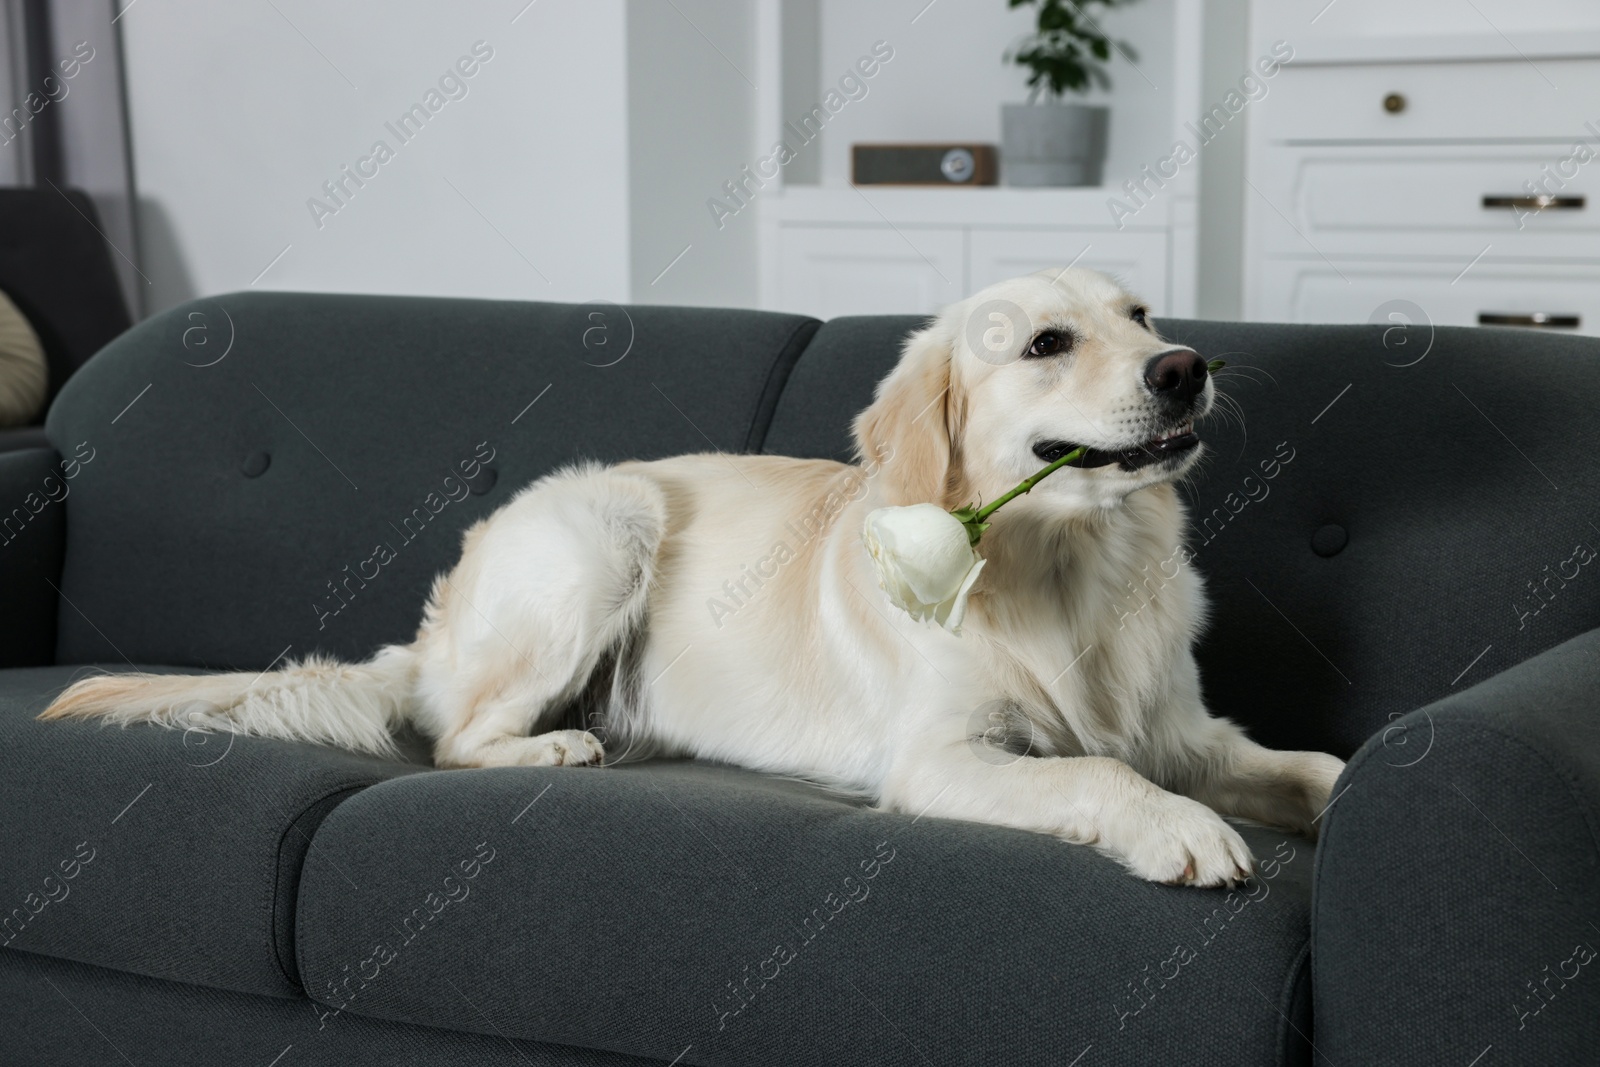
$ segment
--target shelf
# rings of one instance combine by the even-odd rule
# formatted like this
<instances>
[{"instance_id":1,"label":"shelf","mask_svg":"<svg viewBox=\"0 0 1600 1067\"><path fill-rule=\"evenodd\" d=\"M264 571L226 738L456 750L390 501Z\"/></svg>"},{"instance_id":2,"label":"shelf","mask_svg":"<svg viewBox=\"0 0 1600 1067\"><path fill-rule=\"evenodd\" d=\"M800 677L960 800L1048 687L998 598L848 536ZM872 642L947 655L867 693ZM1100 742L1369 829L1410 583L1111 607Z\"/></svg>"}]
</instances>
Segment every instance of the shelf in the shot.
<instances>
[{"instance_id":1,"label":"shelf","mask_svg":"<svg viewBox=\"0 0 1600 1067\"><path fill-rule=\"evenodd\" d=\"M1122 190L1108 187L1026 188L1000 186L961 188L791 186L763 194L759 202L766 217L785 225L908 225L938 227L976 226L1118 230L1107 202L1114 198L1130 204ZM1136 232L1165 229L1169 224L1176 193L1160 190L1133 216L1124 218L1122 230Z\"/></svg>"},{"instance_id":2,"label":"shelf","mask_svg":"<svg viewBox=\"0 0 1600 1067\"><path fill-rule=\"evenodd\" d=\"M1311 40L1297 46L1294 58L1286 65L1294 67L1324 64L1368 64L1403 62L1430 62L1588 58L1600 56L1600 31L1571 32L1514 32L1503 36L1498 34L1439 34L1384 37L1370 36L1350 36Z\"/></svg>"}]
</instances>

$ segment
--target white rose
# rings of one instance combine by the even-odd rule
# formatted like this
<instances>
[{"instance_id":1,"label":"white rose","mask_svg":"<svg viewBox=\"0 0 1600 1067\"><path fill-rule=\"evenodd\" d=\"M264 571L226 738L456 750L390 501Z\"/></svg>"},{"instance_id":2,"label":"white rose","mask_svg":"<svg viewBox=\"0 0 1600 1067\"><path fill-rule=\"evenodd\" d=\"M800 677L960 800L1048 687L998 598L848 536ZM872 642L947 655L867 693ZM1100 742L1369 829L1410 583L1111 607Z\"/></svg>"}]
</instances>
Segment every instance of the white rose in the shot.
<instances>
[{"instance_id":1,"label":"white rose","mask_svg":"<svg viewBox=\"0 0 1600 1067\"><path fill-rule=\"evenodd\" d=\"M971 545L967 529L957 517L934 504L925 504L877 509L868 514L862 537L875 565L881 585L893 603L919 621L933 619L950 632L959 634L970 592L986 561L979 557Z\"/></svg>"}]
</instances>

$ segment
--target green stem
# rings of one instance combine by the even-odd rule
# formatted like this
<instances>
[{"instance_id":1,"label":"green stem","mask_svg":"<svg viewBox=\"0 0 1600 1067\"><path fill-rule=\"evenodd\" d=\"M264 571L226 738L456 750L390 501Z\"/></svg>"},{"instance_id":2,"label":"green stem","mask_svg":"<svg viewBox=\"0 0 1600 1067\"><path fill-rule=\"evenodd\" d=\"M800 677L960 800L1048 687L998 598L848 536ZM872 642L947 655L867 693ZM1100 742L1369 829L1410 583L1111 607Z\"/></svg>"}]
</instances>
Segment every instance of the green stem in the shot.
<instances>
[{"instance_id":1,"label":"green stem","mask_svg":"<svg viewBox=\"0 0 1600 1067\"><path fill-rule=\"evenodd\" d=\"M1016 497L1028 493L1037 484L1052 473L1076 459L1082 457L1087 451L1087 447L1079 447L1051 463L991 503L978 510L974 521L981 523L1001 507Z\"/></svg>"}]
</instances>

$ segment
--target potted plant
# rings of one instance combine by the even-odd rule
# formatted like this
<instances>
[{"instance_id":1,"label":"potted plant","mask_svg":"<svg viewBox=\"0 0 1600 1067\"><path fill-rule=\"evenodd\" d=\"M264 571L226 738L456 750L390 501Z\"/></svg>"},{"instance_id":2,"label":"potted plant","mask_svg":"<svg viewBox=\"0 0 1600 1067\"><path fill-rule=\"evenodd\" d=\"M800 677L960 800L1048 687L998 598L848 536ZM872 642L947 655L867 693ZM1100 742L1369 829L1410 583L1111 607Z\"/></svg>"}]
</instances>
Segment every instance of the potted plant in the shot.
<instances>
[{"instance_id":1,"label":"potted plant","mask_svg":"<svg viewBox=\"0 0 1600 1067\"><path fill-rule=\"evenodd\" d=\"M1021 186L1091 186L1100 184L1107 143L1108 107L1062 103L1067 93L1084 93L1095 87L1110 88L1110 79L1103 66L1114 48L1128 56L1127 45L1110 40L1088 9L1097 6L1105 11L1126 4L1132 0L1008 0L1009 8L1037 5L1037 30L1019 41L1005 58L1028 69L1029 103L1002 105L1002 168L1005 184Z\"/></svg>"}]
</instances>

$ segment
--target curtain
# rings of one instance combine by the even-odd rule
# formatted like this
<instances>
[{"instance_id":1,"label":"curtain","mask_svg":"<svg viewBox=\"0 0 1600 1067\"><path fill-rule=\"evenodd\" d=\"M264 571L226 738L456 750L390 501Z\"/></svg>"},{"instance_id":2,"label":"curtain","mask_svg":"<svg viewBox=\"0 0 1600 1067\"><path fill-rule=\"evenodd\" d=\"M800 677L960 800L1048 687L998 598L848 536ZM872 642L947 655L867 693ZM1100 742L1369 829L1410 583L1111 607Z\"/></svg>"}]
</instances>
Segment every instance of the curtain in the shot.
<instances>
[{"instance_id":1,"label":"curtain","mask_svg":"<svg viewBox=\"0 0 1600 1067\"><path fill-rule=\"evenodd\" d=\"M139 255L122 60L118 23L130 0L0 0L0 92L0 184L84 190L100 215L96 223L111 248L128 306L138 318L146 304L146 282L138 270Z\"/></svg>"}]
</instances>

